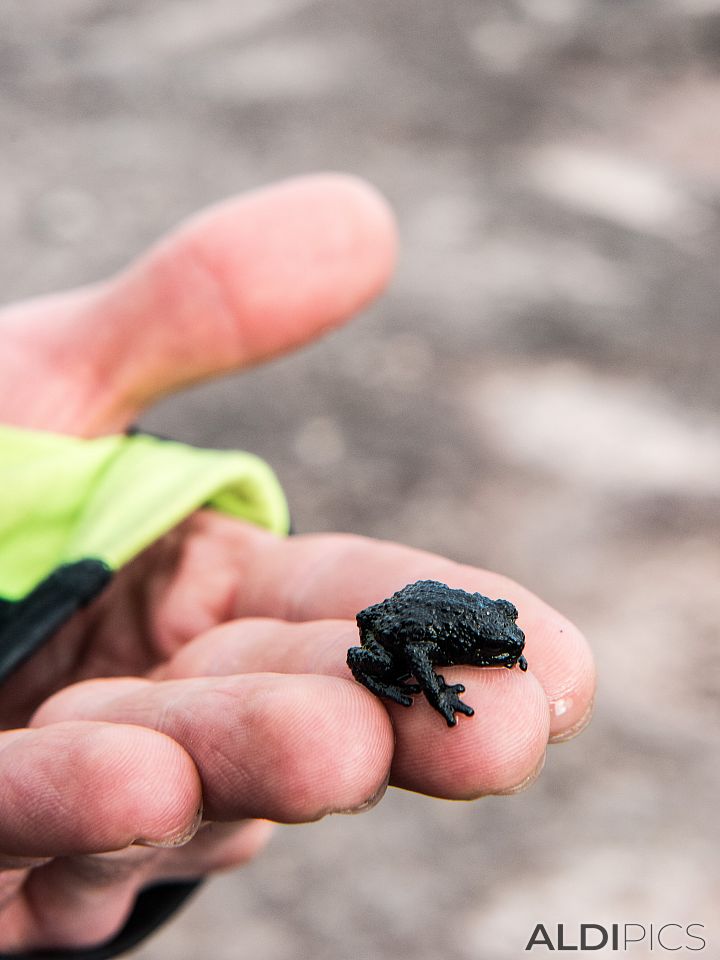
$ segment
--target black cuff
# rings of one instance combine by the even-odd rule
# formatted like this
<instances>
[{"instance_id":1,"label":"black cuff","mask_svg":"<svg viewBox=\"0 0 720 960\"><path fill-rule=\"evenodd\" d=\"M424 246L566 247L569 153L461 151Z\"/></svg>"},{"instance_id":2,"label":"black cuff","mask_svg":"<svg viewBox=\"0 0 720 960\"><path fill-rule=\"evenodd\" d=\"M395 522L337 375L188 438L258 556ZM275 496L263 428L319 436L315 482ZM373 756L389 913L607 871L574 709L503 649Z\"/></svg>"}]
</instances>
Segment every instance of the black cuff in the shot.
<instances>
[{"instance_id":1,"label":"black cuff","mask_svg":"<svg viewBox=\"0 0 720 960\"><path fill-rule=\"evenodd\" d=\"M139 894L133 911L123 929L110 941L96 947L65 950L41 950L10 954L0 953L0 960L107 960L133 948L168 920L171 915L184 904L200 885L202 881L165 883L146 888Z\"/></svg>"},{"instance_id":2,"label":"black cuff","mask_svg":"<svg viewBox=\"0 0 720 960\"><path fill-rule=\"evenodd\" d=\"M0 598L0 682L6 680L9 675L29 659L76 611L90 603L110 582L113 572L102 560L88 558L59 566L22 599L15 601Z\"/></svg>"}]
</instances>

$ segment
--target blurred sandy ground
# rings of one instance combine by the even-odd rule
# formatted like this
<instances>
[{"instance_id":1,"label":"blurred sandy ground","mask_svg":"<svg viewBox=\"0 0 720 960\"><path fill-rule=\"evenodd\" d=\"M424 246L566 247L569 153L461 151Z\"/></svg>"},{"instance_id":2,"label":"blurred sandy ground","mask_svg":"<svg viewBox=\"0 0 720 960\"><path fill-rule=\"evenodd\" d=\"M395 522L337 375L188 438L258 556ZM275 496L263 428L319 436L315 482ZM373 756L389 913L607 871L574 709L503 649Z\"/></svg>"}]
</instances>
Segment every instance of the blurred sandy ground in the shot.
<instances>
[{"instance_id":1,"label":"blurred sandy ground","mask_svg":"<svg viewBox=\"0 0 720 960\"><path fill-rule=\"evenodd\" d=\"M243 872L213 881L179 920L139 951L138 957L349 960L518 958L536 922L700 922L713 929L707 954L718 950L718 622L720 618L719 232L720 164L720 2L716 0L490 0L362 0L155 1L3 0L0 14L0 275L5 300L95 279L123 264L163 230L207 202L279 177L316 169L343 169L369 177L389 196L399 215L405 253L391 293L354 327L266 369L195 390L156 409L145 425L195 442L252 448L275 464L289 493L298 530L351 530L401 540L510 573L581 623L594 644L602 676L596 720L582 739L553 749L541 781L523 797L462 806L393 792L372 814L282 830L264 859Z\"/></svg>"}]
</instances>

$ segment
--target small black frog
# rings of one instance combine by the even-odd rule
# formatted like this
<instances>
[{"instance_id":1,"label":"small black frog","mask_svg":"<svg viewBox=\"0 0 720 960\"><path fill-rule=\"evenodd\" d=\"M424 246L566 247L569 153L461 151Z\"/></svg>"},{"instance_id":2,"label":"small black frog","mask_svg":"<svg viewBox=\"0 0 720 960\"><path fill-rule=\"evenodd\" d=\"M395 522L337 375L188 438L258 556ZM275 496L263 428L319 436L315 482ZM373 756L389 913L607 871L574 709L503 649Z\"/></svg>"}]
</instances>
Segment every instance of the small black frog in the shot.
<instances>
[{"instance_id":1,"label":"small black frog","mask_svg":"<svg viewBox=\"0 0 720 960\"><path fill-rule=\"evenodd\" d=\"M445 719L449 726L457 725L456 711L471 717L475 711L458 697L466 688L461 684L447 685L442 676L433 671L433 666L461 665L518 667L525 672L528 664L522 653L525 641L524 633L515 623L519 611L506 599L491 600L479 593L469 593L432 580L425 580L408 585L387 599L357 613L361 644L348 649L347 662L355 678L376 695L388 698L404 706L412 705L412 694L423 692L430 703ZM411 675L418 683L405 683Z\"/></svg>"}]
</instances>

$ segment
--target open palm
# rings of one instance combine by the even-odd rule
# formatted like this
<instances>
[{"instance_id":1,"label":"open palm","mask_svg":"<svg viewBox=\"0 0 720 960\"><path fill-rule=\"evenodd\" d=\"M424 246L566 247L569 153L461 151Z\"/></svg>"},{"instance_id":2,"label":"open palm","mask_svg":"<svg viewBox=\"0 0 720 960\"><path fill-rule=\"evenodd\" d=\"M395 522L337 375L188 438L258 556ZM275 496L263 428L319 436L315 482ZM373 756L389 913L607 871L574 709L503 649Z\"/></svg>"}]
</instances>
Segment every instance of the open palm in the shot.
<instances>
[{"instance_id":1,"label":"open palm","mask_svg":"<svg viewBox=\"0 0 720 960\"><path fill-rule=\"evenodd\" d=\"M90 945L113 935L123 923L141 886L158 879L196 876L245 861L262 847L272 821L295 822L315 819L329 812L362 809L379 799L387 783L453 799L512 792L529 782L541 767L547 742L571 737L588 719L594 684L592 660L582 637L570 623L521 587L496 575L401 546L342 535L283 538L209 511L199 511L122 570L106 593L71 622L3 687L0 716L0 924L0 950ZM105 284L14 307L0 314L4 351L0 363L0 422L90 437L124 430L153 399L201 378L261 361L338 325L383 288L394 260L394 228L385 204L367 186L345 177L325 176L292 181L218 206L191 221L120 276ZM451 732L421 699L411 711L380 702L350 678L344 653L356 640L354 612L423 577L510 600L520 608L530 672L448 668L446 677L462 679L477 715Z\"/></svg>"}]
</instances>

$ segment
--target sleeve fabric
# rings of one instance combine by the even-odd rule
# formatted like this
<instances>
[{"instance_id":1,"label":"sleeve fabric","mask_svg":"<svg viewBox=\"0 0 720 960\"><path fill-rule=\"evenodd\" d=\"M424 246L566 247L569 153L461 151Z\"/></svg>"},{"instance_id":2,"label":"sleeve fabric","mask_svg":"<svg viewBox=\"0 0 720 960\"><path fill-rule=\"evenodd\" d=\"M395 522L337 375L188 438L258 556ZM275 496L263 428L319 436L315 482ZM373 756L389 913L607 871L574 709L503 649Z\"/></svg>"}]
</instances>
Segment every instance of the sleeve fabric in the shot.
<instances>
[{"instance_id":1,"label":"sleeve fabric","mask_svg":"<svg viewBox=\"0 0 720 960\"><path fill-rule=\"evenodd\" d=\"M119 569L200 507L210 507L281 534L289 533L289 514L283 491L272 469L263 461L250 453L202 449L141 433L85 440L47 432L22 430L0 425L0 683L4 682L78 610L102 593ZM88 949L0 954L0 960L105 960L131 949L161 925L193 894L201 879L194 881L156 884L141 891L126 925L109 943Z\"/></svg>"},{"instance_id":2,"label":"sleeve fabric","mask_svg":"<svg viewBox=\"0 0 720 960\"><path fill-rule=\"evenodd\" d=\"M207 506L283 534L289 532L288 506L279 482L266 462L246 452L207 450L139 433L86 440L62 435L0 426L0 683L19 666L80 607L88 603L106 587L116 571L200 507Z\"/></svg>"}]
</instances>

